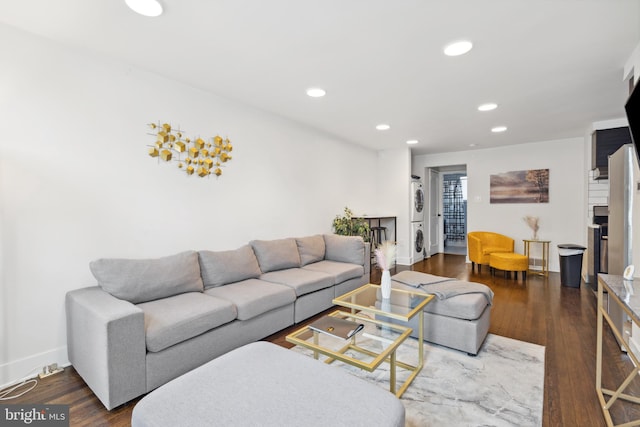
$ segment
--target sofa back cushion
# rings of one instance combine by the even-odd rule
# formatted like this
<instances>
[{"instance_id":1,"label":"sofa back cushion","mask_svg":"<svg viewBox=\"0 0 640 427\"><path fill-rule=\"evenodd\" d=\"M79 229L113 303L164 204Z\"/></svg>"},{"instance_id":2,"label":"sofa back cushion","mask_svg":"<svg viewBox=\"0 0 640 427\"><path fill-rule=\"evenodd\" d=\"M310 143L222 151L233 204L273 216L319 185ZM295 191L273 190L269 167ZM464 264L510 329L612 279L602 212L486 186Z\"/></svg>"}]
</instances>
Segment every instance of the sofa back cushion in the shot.
<instances>
[{"instance_id":1,"label":"sofa back cushion","mask_svg":"<svg viewBox=\"0 0 640 427\"><path fill-rule=\"evenodd\" d=\"M259 277L261 272L257 259L252 248L247 244L235 250L214 252L212 251L199 251L199 258L202 277L205 288L215 287Z\"/></svg>"},{"instance_id":2,"label":"sofa back cushion","mask_svg":"<svg viewBox=\"0 0 640 427\"><path fill-rule=\"evenodd\" d=\"M90 263L90 269L101 288L117 298L136 303L150 301L188 292L203 292L203 286L198 259L198 254L194 251L187 251L175 255L153 259L98 259Z\"/></svg>"},{"instance_id":3,"label":"sofa back cushion","mask_svg":"<svg viewBox=\"0 0 640 427\"><path fill-rule=\"evenodd\" d=\"M297 247L296 240L291 237L286 239L272 240L256 240L249 242L253 249L258 260L262 273L290 268L295 268L300 267L300 258Z\"/></svg>"},{"instance_id":4,"label":"sofa back cushion","mask_svg":"<svg viewBox=\"0 0 640 427\"><path fill-rule=\"evenodd\" d=\"M365 259L364 261L365 252L363 238L356 236L344 236L332 234L325 234L324 236L326 250L325 259L327 260L364 265Z\"/></svg>"},{"instance_id":5,"label":"sofa back cushion","mask_svg":"<svg viewBox=\"0 0 640 427\"><path fill-rule=\"evenodd\" d=\"M325 242L322 235L316 235L300 238L296 238L296 242L300 258L301 267L311 263L322 261L325 256Z\"/></svg>"}]
</instances>

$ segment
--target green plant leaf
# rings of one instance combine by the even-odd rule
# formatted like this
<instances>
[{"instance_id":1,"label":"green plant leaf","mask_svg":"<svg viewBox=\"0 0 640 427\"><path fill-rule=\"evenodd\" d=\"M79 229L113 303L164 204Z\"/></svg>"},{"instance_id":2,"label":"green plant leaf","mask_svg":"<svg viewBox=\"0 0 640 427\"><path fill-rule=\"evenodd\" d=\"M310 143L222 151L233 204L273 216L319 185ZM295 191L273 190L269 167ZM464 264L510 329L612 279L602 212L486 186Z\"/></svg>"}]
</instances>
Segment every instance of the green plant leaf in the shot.
<instances>
[{"instance_id":1,"label":"green plant leaf","mask_svg":"<svg viewBox=\"0 0 640 427\"><path fill-rule=\"evenodd\" d=\"M344 215L337 215L333 221L333 225L334 233L339 235L354 236L361 236L365 242L369 242L370 238L370 227L367 221L361 218L353 218L353 212L348 207L344 207Z\"/></svg>"}]
</instances>

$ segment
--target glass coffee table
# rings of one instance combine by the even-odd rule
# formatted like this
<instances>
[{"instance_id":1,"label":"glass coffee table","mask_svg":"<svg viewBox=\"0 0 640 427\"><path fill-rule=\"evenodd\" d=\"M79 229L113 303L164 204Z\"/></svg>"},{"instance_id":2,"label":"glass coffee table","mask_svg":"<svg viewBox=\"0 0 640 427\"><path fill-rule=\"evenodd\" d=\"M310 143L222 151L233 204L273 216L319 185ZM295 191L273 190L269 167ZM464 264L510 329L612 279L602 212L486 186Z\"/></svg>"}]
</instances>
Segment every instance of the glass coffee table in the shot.
<instances>
[{"instance_id":1,"label":"glass coffee table","mask_svg":"<svg viewBox=\"0 0 640 427\"><path fill-rule=\"evenodd\" d=\"M377 370L384 361L390 364L389 380L391 392L400 397L422 369L424 362L423 332L424 308L435 296L421 292L410 292L393 288L391 298L387 300L380 299L380 285L368 284L334 299L333 304L350 309L349 311L337 310L328 315L343 318L365 325L365 330L346 340L314 331L306 325L286 337L287 341L312 351L317 360L320 354L326 356L324 363L331 363L337 360L370 372ZM419 317L418 363L412 365L396 359L396 351L413 332L410 327L390 322L395 321L407 322L418 314ZM409 375L396 391L396 367L409 371Z\"/></svg>"}]
</instances>

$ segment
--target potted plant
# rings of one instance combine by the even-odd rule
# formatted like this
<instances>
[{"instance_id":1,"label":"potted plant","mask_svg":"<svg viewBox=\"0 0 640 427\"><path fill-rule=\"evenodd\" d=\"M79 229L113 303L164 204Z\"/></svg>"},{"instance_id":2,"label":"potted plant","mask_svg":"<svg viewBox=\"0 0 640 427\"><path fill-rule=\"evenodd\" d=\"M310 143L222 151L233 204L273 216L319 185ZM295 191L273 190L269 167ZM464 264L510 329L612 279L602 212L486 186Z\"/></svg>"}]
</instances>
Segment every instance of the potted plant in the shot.
<instances>
[{"instance_id":1,"label":"potted plant","mask_svg":"<svg viewBox=\"0 0 640 427\"><path fill-rule=\"evenodd\" d=\"M354 218L353 213L348 207L344 207L344 215L337 215L333 221L333 227L335 234L350 236L359 236L363 238L365 242L369 242L370 238L370 227L367 221L361 218Z\"/></svg>"}]
</instances>

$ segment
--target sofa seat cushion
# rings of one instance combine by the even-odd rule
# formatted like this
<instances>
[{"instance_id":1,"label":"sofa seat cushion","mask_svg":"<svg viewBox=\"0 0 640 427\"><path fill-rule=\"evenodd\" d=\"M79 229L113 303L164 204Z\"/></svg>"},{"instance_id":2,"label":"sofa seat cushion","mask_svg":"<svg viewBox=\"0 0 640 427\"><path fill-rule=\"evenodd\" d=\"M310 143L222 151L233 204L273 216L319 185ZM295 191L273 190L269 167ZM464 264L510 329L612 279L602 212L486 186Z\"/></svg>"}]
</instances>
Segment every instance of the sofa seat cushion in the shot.
<instances>
[{"instance_id":1,"label":"sofa seat cushion","mask_svg":"<svg viewBox=\"0 0 640 427\"><path fill-rule=\"evenodd\" d=\"M287 286L256 279L250 279L205 290L205 294L230 301L236 306L238 320L248 320L274 309L282 307L294 302L296 298L296 294L292 288Z\"/></svg>"},{"instance_id":2,"label":"sofa seat cushion","mask_svg":"<svg viewBox=\"0 0 640 427\"><path fill-rule=\"evenodd\" d=\"M333 277L333 284L339 284L351 279L363 277L364 273L364 267L360 265L348 263L325 260L304 266L303 269L313 271L325 273Z\"/></svg>"},{"instance_id":3,"label":"sofa seat cushion","mask_svg":"<svg viewBox=\"0 0 640 427\"><path fill-rule=\"evenodd\" d=\"M325 273L298 268L291 268L291 269L275 271L261 275L260 279L266 281L285 285L291 288L295 291L296 296L300 296L333 286L333 277Z\"/></svg>"},{"instance_id":4,"label":"sofa seat cushion","mask_svg":"<svg viewBox=\"0 0 640 427\"><path fill-rule=\"evenodd\" d=\"M147 351L158 352L171 346L199 335L207 331L232 321L237 317L236 307L229 301L201 293L192 292L148 302L136 305L144 312Z\"/></svg>"},{"instance_id":5,"label":"sofa seat cushion","mask_svg":"<svg viewBox=\"0 0 640 427\"><path fill-rule=\"evenodd\" d=\"M429 313L466 320L474 320L478 319L489 305L485 296L477 293L475 294L464 294L442 300L434 299L425 307L424 311Z\"/></svg>"},{"instance_id":6,"label":"sofa seat cushion","mask_svg":"<svg viewBox=\"0 0 640 427\"><path fill-rule=\"evenodd\" d=\"M483 255L487 255L493 253L498 253L513 252L509 249L504 247L494 246L487 246L482 248Z\"/></svg>"}]
</instances>

